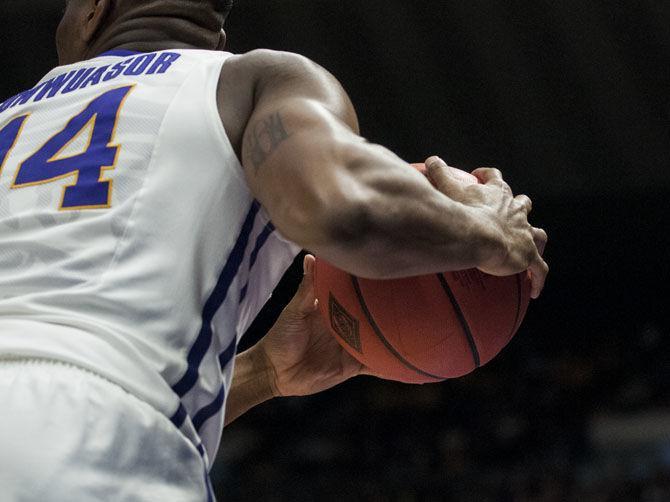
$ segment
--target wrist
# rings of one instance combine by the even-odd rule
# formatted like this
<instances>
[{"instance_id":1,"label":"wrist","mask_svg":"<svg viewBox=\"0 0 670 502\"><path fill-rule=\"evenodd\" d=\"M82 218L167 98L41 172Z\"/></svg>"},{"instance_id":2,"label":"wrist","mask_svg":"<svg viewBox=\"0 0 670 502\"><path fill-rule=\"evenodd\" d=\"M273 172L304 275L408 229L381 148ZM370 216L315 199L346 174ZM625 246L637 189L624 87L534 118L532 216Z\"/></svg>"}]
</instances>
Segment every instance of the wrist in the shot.
<instances>
[{"instance_id":1,"label":"wrist","mask_svg":"<svg viewBox=\"0 0 670 502\"><path fill-rule=\"evenodd\" d=\"M508 254L508 245L504 233L495 219L492 215L486 215L476 220L480 223L477 233L476 242L478 242L477 248L477 268L486 271L495 270L501 267L506 261Z\"/></svg>"},{"instance_id":2,"label":"wrist","mask_svg":"<svg viewBox=\"0 0 670 502\"><path fill-rule=\"evenodd\" d=\"M243 363L247 368L247 373L250 384L254 387L259 397L265 400L280 396L277 387L277 377L275 368L262 342L262 341L240 355L244 362Z\"/></svg>"},{"instance_id":3,"label":"wrist","mask_svg":"<svg viewBox=\"0 0 670 502\"><path fill-rule=\"evenodd\" d=\"M274 380L274 370L268 365L269 361L262 348L256 346L236 356L235 367L232 385L226 404L225 426L229 424L250 409L278 395L276 391L276 386Z\"/></svg>"}]
</instances>

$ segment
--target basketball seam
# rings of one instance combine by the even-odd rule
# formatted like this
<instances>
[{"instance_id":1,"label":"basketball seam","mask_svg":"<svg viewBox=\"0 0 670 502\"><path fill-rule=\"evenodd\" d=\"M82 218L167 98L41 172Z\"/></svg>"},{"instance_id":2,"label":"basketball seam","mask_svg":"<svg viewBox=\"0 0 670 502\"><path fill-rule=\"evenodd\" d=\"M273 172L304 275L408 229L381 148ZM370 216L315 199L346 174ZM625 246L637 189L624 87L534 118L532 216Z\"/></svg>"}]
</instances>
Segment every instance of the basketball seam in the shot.
<instances>
[{"instance_id":1,"label":"basketball seam","mask_svg":"<svg viewBox=\"0 0 670 502\"><path fill-rule=\"evenodd\" d=\"M521 278L519 274L516 275L517 293L517 309L512 331L508 338L508 342L512 338L518 329L520 324L520 318L522 298L521 288L522 288L521 282Z\"/></svg>"},{"instance_id":2,"label":"basketball seam","mask_svg":"<svg viewBox=\"0 0 670 502\"><path fill-rule=\"evenodd\" d=\"M450 287L444 274L437 274L438 279L444 290L449 298L463 329L464 334L468 342L473 358L476 369L481 366L480 357L477 346L469 325L461 308Z\"/></svg>"},{"instance_id":3,"label":"basketball seam","mask_svg":"<svg viewBox=\"0 0 670 502\"><path fill-rule=\"evenodd\" d=\"M448 377L434 375L418 368L408 361L399 353L396 350L384 336L368 308L363 297L358 280L355 276L350 275L358 300L360 306L364 313L369 324L372 328L375 334L386 348L390 352L407 368L421 375L441 381L447 379Z\"/></svg>"}]
</instances>

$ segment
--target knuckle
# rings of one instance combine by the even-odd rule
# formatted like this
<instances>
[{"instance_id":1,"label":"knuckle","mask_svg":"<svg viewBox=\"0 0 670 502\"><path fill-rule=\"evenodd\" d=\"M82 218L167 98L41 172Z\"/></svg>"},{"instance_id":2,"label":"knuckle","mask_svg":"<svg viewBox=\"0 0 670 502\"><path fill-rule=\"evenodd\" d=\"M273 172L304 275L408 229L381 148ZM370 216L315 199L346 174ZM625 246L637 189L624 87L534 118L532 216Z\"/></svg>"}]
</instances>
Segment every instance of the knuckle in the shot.
<instances>
[{"instance_id":1,"label":"knuckle","mask_svg":"<svg viewBox=\"0 0 670 502\"><path fill-rule=\"evenodd\" d=\"M486 173L487 175L495 177L502 178L502 174L500 170L494 167L479 167L481 168L476 169L476 171L482 173Z\"/></svg>"},{"instance_id":2,"label":"knuckle","mask_svg":"<svg viewBox=\"0 0 670 502\"><path fill-rule=\"evenodd\" d=\"M543 260L539 260L541 261L535 265L534 269L537 276L543 279L547 276L549 271L549 267L546 262L543 261Z\"/></svg>"},{"instance_id":3,"label":"knuckle","mask_svg":"<svg viewBox=\"0 0 670 502\"><path fill-rule=\"evenodd\" d=\"M496 178L502 178L502 174L497 168L489 167L481 167L472 172L477 173L489 179Z\"/></svg>"},{"instance_id":4,"label":"knuckle","mask_svg":"<svg viewBox=\"0 0 670 502\"><path fill-rule=\"evenodd\" d=\"M523 195L519 195L516 197L519 202L523 205L528 206L532 206L532 201L528 195L522 194Z\"/></svg>"},{"instance_id":5,"label":"knuckle","mask_svg":"<svg viewBox=\"0 0 670 502\"><path fill-rule=\"evenodd\" d=\"M525 250L527 251L523 254L523 258L524 262L523 264L525 268L530 268L536 260L536 252L534 244L532 245L534 246L530 246Z\"/></svg>"},{"instance_id":6,"label":"knuckle","mask_svg":"<svg viewBox=\"0 0 670 502\"><path fill-rule=\"evenodd\" d=\"M432 157L426 161L425 165L428 172L430 173L443 171L446 164L438 158Z\"/></svg>"}]
</instances>

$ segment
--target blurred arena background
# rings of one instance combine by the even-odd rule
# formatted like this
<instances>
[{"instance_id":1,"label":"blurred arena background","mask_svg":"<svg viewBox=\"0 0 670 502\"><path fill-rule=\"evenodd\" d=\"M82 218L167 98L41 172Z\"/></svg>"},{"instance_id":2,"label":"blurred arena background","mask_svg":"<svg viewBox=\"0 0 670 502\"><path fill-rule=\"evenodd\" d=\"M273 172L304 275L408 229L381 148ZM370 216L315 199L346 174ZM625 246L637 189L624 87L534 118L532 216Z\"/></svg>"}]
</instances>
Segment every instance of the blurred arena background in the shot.
<instances>
[{"instance_id":1,"label":"blurred arena background","mask_svg":"<svg viewBox=\"0 0 670 502\"><path fill-rule=\"evenodd\" d=\"M247 414L225 431L220 456L212 474L219 498L228 501L294 501L329 500L494 502L617 501L670 502L669 206L670 180L670 3L665 0L440 0L301 0L239 0L228 24L229 50L240 53L260 46L303 53L327 68L341 80L357 107L364 136L391 148L407 161L421 161L431 154L441 154L450 164L467 170L480 166L499 166L516 191L530 194L536 202L532 220L547 229L551 240L546 254L552 270L544 296L533 305L518 335L497 360L466 378L418 388L361 377L316 397L270 401ZM62 6L58 0L2 0L0 100L31 86L57 62L52 39ZM300 276L300 256L250 330L243 348L264 334L293 293Z\"/></svg>"}]
</instances>

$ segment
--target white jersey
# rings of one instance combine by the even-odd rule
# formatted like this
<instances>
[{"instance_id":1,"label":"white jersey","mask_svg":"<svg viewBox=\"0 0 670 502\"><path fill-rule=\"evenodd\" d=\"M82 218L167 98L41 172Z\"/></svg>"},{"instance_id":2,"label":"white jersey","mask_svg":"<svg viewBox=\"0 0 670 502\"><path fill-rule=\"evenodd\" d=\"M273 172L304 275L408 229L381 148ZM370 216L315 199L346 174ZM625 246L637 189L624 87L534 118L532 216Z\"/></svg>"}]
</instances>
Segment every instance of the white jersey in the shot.
<instances>
[{"instance_id":1,"label":"white jersey","mask_svg":"<svg viewBox=\"0 0 670 502\"><path fill-rule=\"evenodd\" d=\"M220 440L225 400L231 384L235 351L241 335L246 331L301 248L281 237L247 187L242 169L219 118L216 99L217 84L228 53L193 50L174 50L151 53L113 51L83 62L54 69L33 88L0 104L0 355L40 357L62 360L100 373L166 414L206 457L213 458Z\"/></svg>"}]
</instances>

